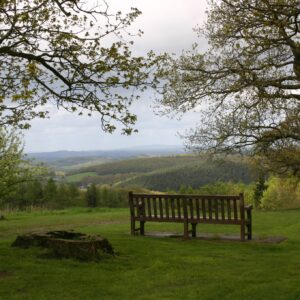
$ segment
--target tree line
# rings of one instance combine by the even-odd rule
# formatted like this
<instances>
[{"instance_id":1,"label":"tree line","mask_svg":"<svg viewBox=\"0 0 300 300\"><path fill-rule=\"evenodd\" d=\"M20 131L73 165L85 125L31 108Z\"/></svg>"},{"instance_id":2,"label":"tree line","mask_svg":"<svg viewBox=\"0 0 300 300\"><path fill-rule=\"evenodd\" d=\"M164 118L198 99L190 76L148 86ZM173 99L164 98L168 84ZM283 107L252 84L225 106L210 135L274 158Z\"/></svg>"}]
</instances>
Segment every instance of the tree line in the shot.
<instances>
[{"instance_id":1,"label":"tree line","mask_svg":"<svg viewBox=\"0 0 300 300\"><path fill-rule=\"evenodd\" d=\"M84 189L80 189L76 185L57 182L54 179L50 178L44 181L35 180L20 184L16 187L15 191L11 193L2 199L2 203L0 209L5 210L14 210L43 209L61 209L71 207L127 207L129 190L125 189L114 189L108 186L97 186L93 184Z\"/></svg>"}]
</instances>

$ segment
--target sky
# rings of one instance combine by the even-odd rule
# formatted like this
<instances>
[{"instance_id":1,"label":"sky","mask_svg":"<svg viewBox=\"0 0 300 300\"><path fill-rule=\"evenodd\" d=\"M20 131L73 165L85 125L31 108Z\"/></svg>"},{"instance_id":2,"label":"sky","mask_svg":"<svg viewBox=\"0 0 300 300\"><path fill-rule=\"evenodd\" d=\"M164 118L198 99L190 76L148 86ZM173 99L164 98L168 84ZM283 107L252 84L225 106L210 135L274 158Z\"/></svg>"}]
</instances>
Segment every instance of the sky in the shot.
<instances>
[{"instance_id":1,"label":"sky","mask_svg":"<svg viewBox=\"0 0 300 300\"><path fill-rule=\"evenodd\" d=\"M153 105L154 95L150 91L143 95L141 99L132 106L131 111L137 115L138 120L135 127L139 132L130 136L121 135L119 130L112 134L106 133L101 130L100 118L96 114L91 117L79 116L67 112L62 109L58 110L50 106L50 119L36 119L31 122L31 128L24 132L25 152L43 152L63 150L83 151L88 150L102 150L127 148L150 145L183 145L184 140L178 136L185 133L190 128L194 127L199 121L199 114L191 112L185 115L181 119L164 116L159 116L154 113ZM120 1L108 0L109 7L113 11L129 12L130 7L136 7L143 12L130 28L131 33L140 28L144 32L143 36L136 39L132 49L135 54L142 55L153 49L156 53L169 52L179 54L185 49L189 49L195 41L206 48L206 41L199 38L193 30L197 25L201 25L205 20L206 0L124 0Z\"/></svg>"}]
</instances>

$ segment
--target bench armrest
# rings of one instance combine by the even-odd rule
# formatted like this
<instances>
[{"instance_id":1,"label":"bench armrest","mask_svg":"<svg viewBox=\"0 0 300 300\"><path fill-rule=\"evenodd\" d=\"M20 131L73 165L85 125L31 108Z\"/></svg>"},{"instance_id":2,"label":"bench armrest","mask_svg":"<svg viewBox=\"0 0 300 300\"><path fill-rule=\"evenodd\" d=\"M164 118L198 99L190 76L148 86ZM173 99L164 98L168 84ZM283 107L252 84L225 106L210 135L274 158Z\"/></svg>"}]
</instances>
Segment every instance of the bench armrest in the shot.
<instances>
[{"instance_id":1,"label":"bench armrest","mask_svg":"<svg viewBox=\"0 0 300 300\"><path fill-rule=\"evenodd\" d=\"M253 205L247 205L246 207L245 205L245 210L252 210L253 209Z\"/></svg>"}]
</instances>

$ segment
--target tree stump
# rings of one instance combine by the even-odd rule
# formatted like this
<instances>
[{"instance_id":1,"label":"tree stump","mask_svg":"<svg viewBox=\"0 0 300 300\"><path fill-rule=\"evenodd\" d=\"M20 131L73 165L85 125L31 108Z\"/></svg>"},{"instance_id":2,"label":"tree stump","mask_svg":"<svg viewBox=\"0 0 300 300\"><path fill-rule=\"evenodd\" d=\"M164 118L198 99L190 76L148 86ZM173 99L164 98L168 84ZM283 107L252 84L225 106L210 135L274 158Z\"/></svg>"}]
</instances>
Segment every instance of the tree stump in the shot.
<instances>
[{"instance_id":1,"label":"tree stump","mask_svg":"<svg viewBox=\"0 0 300 300\"><path fill-rule=\"evenodd\" d=\"M30 233L18 236L11 246L14 247L19 247L23 248L36 247L48 248L53 256L57 258L73 258L84 261L100 260L101 258L113 256L115 253L111 245L108 240L100 236L94 235L87 235L82 233L71 231L52 231L48 232Z\"/></svg>"},{"instance_id":2,"label":"tree stump","mask_svg":"<svg viewBox=\"0 0 300 300\"><path fill-rule=\"evenodd\" d=\"M4 215L0 215L0 221L5 220L6 220L5 216Z\"/></svg>"}]
</instances>

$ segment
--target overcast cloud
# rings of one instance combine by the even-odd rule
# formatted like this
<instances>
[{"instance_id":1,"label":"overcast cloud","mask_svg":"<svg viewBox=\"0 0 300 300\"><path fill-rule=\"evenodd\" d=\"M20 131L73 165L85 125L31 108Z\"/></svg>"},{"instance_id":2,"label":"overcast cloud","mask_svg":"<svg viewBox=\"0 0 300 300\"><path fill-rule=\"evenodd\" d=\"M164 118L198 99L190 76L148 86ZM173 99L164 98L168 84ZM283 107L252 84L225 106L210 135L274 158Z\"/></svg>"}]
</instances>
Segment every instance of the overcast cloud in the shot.
<instances>
[{"instance_id":1,"label":"overcast cloud","mask_svg":"<svg viewBox=\"0 0 300 300\"><path fill-rule=\"evenodd\" d=\"M194 126L199 121L197 113L189 113L180 120L154 115L152 107L153 95L148 91L138 103L133 104L132 110L138 117L137 128L140 132L129 137L120 135L120 133L109 134L101 131L100 119L96 115L91 117L80 117L62 110L51 108L50 119L43 120L37 119L33 121L31 129L25 132L25 152L34 152L64 150L80 150L113 149L155 144L176 145L183 144L183 140L178 137L177 132L185 133L184 131ZM206 0L129 0L117 1L109 0L108 2L111 8L124 12L129 11L130 7L138 7L143 13L135 22L132 27L133 31L139 29L144 30L144 35L135 41L134 53L142 55L150 51L180 53L184 49L188 49L195 41L206 47L205 41L199 39L192 29L198 25L202 24L205 19Z\"/></svg>"}]
</instances>

